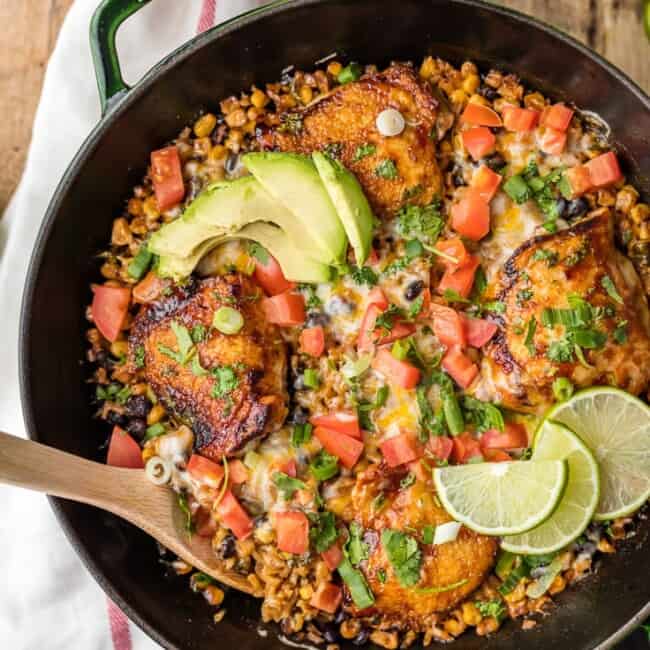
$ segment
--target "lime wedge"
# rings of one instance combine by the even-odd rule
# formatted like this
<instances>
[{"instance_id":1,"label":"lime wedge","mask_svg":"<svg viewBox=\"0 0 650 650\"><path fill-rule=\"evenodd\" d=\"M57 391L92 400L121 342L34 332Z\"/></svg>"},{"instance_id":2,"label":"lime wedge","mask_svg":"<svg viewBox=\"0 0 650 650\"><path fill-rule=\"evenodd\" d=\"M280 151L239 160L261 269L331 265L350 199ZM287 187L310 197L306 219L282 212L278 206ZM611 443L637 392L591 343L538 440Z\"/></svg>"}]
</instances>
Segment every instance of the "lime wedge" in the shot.
<instances>
[{"instance_id":1,"label":"lime wedge","mask_svg":"<svg viewBox=\"0 0 650 650\"><path fill-rule=\"evenodd\" d=\"M527 531L539 525L552 514L562 496L567 479L567 466L565 460L543 460L469 464L434 469L433 476L438 495L447 512L456 520L477 532L489 535L513 535Z\"/></svg>"},{"instance_id":2,"label":"lime wedge","mask_svg":"<svg viewBox=\"0 0 650 650\"><path fill-rule=\"evenodd\" d=\"M593 455L581 440L565 426L546 419L536 434L532 459L534 461L563 459L567 461L569 472L567 484L559 505L550 517L540 525L527 532L514 536L504 537L501 546L508 551L521 554L548 554L563 548L581 535L593 517L599 498L599 472L598 465Z\"/></svg>"},{"instance_id":3,"label":"lime wedge","mask_svg":"<svg viewBox=\"0 0 650 650\"><path fill-rule=\"evenodd\" d=\"M599 465L601 481L600 499L595 512L595 519L606 520L627 515L639 509L650 496L650 408L637 398L621 390L609 387L599 387L581 391L568 400L551 409L545 417L565 425L580 437L593 453Z\"/></svg>"}]
</instances>

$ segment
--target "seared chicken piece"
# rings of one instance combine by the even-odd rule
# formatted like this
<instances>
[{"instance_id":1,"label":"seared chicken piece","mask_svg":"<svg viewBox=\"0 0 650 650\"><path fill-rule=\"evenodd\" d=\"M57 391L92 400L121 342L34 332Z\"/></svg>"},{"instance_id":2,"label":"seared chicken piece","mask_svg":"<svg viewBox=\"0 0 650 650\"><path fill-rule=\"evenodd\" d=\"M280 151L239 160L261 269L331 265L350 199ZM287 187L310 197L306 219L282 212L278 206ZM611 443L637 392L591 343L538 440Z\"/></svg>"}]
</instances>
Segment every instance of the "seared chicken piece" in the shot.
<instances>
[{"instance_id":1,"label":"seared chicken piece","mask_svg":"<svg viewBox=\"0 0 650 650\"><path fill-rule=\"evenodd\" d=\"M394 64L384 71L338 87L328 95L295 114L272 134L272 145L284 151L308 154L315 150L324 150L333 154L357 176L377 216L390 217L406 203L428 205L441 191L441 176L435 155L437 150L430 134L435 133L438 103L424 82L420 81L411 67L401 64ZM390 137L380 135L376 125L376 117L386 108L398 109L406 121L406 126L401 134Z\"/></svg>"},{"instance_id":2,"label":"seared chicken piece","mask_svg":"<svg viewBox=\"0 0 650 650\"><path fill-rule=\"evenodd\" d=\"M412 486L400 489L400 481L406 476L403 471L388 470L380 465L374 465L358 476L352 492L350 505L343 514L344 518L357 521L366 531L363 539L369 546L369 558L360 565L375 599L372 610L418 627L419 621L431 613L445 611L453 607L479 586L494 564L497 545L496 539L480 535L462 526L457 539L440 545L420 544L422 559L419 581L414 586L404 587L400 583L381 543L382 530L391 529L404 532L421 541L423 526L436 526L453 520L436 500L432 483L416 481ZM383 494L384 500L382 507L377 509L377 497ZM379 579L384 571L385 581Z\"/></svg>"},{"instance_id":3,"label":"seared chicken piece","mask_svg":"<svg viewBox=\"0 0 650 650\"><path fill-rule=\"evenodd\" d=\"M266 321L260 305L261 291L248 279L237 274L191 282L183 287L176 287L171 294L143 308L134 321L129 342L129 356L131 364L144 366L145 378L159 399L194 429L197 451L210 458L217 459L237 453L252 440L266 435L280 426L286 415L286 351L277 329ZM212 327L213 314L221 305L238 309L244 318L243 328L236 334L226 335Z\"/></svg>"},{"instance_id":4,"label":"seared chicken piece","mask_svg":"<svg viewBox=\"0 0 650 650\"><path fill-rule=\"evenodd\" d=\"M639 279L630 261L614 247L611 214L604 207L589 218L555 234L533 238L522 245L505 264L494 295L505 305L504 314L495 317L501 329L489 345L482 363L481 379L474 392L480 399L498 402L514 410L540 411L552 402L552 383L556 377L567 377L578 387L605 384L616 386L637 395L647 388L650 377L650 321L647 304ZM561 321L567 318L578 319L567 327Z\"/></svg>"}]
</instances>

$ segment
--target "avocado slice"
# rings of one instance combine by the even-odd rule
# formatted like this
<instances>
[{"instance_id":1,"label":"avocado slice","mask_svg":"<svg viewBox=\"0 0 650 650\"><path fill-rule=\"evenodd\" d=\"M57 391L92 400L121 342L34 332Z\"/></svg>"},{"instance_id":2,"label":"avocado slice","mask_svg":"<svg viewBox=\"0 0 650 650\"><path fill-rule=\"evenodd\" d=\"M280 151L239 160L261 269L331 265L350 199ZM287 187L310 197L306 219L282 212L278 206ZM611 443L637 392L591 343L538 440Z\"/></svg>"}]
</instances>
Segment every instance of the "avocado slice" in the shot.
<instances>
[{"instance_id":1,"label":"avocado slice","mask_svg":"<svg viewBox=\"0 0 650 650\"><path fill-rule=\"evenodd\" d=\"M312 159L343 225L349 240L354 250L357 265L361 266L366 260L371 250L374 217L370 206L356 177L338 161L330 158L321 152L312 152Z\"/></svg>"},{"instance_id":2,"label":"avocado slice","mask_svg":"<svg viewBox=\"0 0 650 650\"><path fill-rule=\"evenodd\" d=\"M159 275L177 280L187 277L191 274L204 256L211 250L221 244L234 239L244 239L256 241L269 251L278 261L286 278L291 281L307 283L327 282L331 276L330 267L305 256L292 242L285 232L278 226L260 221L249 224L237 232L225 234L209 238L202 242L187 256L180 256L173 254L160 255L157 269Z\"/></svg>"},{"instance_id":3,"label":"avocado slice","mask_svg":"<svg viewBox=\"0 0 650 650\"><path fill-rule=\"evenodd\" d=\"M312 234L313 227L308 228L291 213L284 205L273 198L253 176L246 176L233 181L220 182L209 186L191 203L179 218L165 225L150 238L149 250L159 255L190 256L201 240L236 232L248 224L262 220L277 224L288 234L294 245L300 248L303 256L307 255L324 264L334 261L331 256L322 254Z\"/></svg>"},{"instance_id":4,"label":"avocado slice","mask_svg":"<svg viewBox=\"0 0 650 650\"><path fill-rule=\"evenodd\" d=\"M310 233L317 244L320 253L307 249L305 243L294 240L303 253L322 260L324 256L329 264L343 260L347 247L347 236L337 212L311 158L298 154L274 152L256 152L243 155L242 161L247 168L273 198L284 205ZM290 228L285 228L288 233L292 232Z\"/></svg>"}]
</instances>

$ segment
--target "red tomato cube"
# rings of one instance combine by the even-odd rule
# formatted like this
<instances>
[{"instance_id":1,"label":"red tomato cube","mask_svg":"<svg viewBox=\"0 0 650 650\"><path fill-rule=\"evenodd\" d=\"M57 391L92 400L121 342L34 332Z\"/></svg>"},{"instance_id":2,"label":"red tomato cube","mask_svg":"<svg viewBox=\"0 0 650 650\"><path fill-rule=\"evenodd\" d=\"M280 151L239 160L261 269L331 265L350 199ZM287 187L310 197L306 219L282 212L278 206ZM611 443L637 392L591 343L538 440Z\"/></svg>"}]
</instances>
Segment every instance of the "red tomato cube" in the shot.
<instances>
[{"instance_id":1,"label":"red tomato cube","mask_svg":"<svg viewBox=\"0 0 650 650\"><path fill-rule=\"evenodd\" d=\"M570 124L574 111L565 106L563 103L559 103L545 109L542 115L541 123L543 125L562 132L566 131Z\"/></svg>"},{"instance_id":2,"label":"red tomato cube","mask_svg":"<svg viewBox=\"0 0 650 650\"><path fill-rule=\"evenodd\" d=\"M448 350L442 360L442 367L456 382L460 387L464 389L470 386L478 373L478 368L472 360L463 353L459 346L454 346Z\"/></svg>"},{"instance_id":3,"label":"red tomato cube","mask_svg":"<svg viewBox=\"0 0 650 650\"><path fill-rule=\"evenodd\" d=\"M347 435L322 427L316 427L313 433L327 452L337 457L343 466L350 469L356 464L363 452L364 446L362 441Z\"/></svg>"},{"instance_id":4,"label":"red tomato cube","mask_svg":"<svg viewBox=\"0 0 650 650\"><path fill-rule=\"evenodd\" d=\"M286 279L280 266L276 259L271 255L267 253L267 258L264 263L255 257L255 268L253 276L256 281L264 290L268 295L273 296L286 292L294 288L295 284Z\"/></svg>"},{"instance_id":5,"label":"red tomato cube","mask_svg":"<svg viewBox=\"0 0 650 650\"><path fill-rule=\"evenodd\" d=\"M315 416L311 417L309 421L315 427L324 427L333 431L350 436L361 441L362 436L357 414L345 412L336 412L330 414Z\"/></svg>"},{"instance_id":6,"label":"red tomato cube","mask_svg":"<svg viewBox=\"0 0 650 650\"><path fill-rule=\"evenodd\" d=\"M439 283L437 290L442 296L448 289L458 293L461 297L466 298L470 295L473 285L476 271L480 263L478 257L470 255L468 261L461 267L455 270L448 269L443 275Z\"/></svg>"},{"instance_id":7,"label":"red tomato cube","mask_svg":"<svg viewBox=\"0 0 650 650\"><path fill-rule=\"evenodd\" d=\"M486 106L473 102L469 102L466 107L461 116L461 120L466 123L479 126L494 127L502 127L502 121L499 115L492 109Z\"/></svg>"},{"instance_id":8,"label":"red tomato cube","mask_svg":"<svg viewBox=\"0 0 650 650\"><path fill-rule=\"evenodd\" d=\"M475 172L472 178L470 187L472 192L476 194L484 203L489 203L496 193L502 181L502 176L491 169L486 165L481 165Z\"/></svg>"},{"instance_id":9,"label":"red tomato cube","mask_svg":"<svg viewBox=\"0 0 650 650\"><path fill-rule=\"evenodd\" d=\"M159 210L164 211L176 205L183 199L185 192L181 169L180 157L176 146L170 146L151 153L151 177Z\"/></svg>"},{"instance_id":10,"label":"red tomato cube","mask_svg":"<svg viewBox=\"0 0 650 650\"><path fill-rule=\"evenodd\" d=\"M474 127L462 133L463 144L474 160L479 160L493 151L496 144L496 136L486 127L483 126L479 127Z\"/></svg>"},{"instance_id":11,"label":"red tomato cube","mask_svg":"<svg viewBox=\"0 0 650 650\"><path fill-rule=\"evenodd\" d=\"M502 114L504 125L507 130L515 132L527 132L533 130L538 124L540 113L534 110L512 106L507 106L503 108Z\"/></svg>"},{"instance_id":12,"label":"red tomato cube","mask_svg":"<svg viewBox=\"0 0 650 650\"><path fill-rule=\"evenodd\" d=\"M302 324L305 320L305 300L302 294L286 292L270 297L264 298L261 303L263 309L267 319L271 323L284 327L294 326Z\"/></svg>"},{"instance_id":13,"label":"red tomato cube","mask_svg":"<svg viewBox=\"0 0 650 650\"><path fill-rule=\"evenodd\" d=\"M117 338L125 321L128 310L131 297L131 290L127 288L116 287L101 285L92 285L93 296L91 311L94 322L101 334L110 342L114 342Z\"/></svg>"},{"instance_id":14,"label":"red tomato cube","mask_svg":"<svg viewBox=\"0 0 650 650\"><path fill-rule=\"evenodd\" d=\"M490 211L488 203L478 195L468 191L460 201L452 205L451 211L452 221L452 228L462 235L474 241L478 241L487 235L490 229Z\"/></svg>"},{"instance_id":15,"label":"red tomato cube","mask_svg":"<svg viewBox=\"0 0 650 650\"><path fill-rule=\"evenodd\" d=\"M141 449L137 442L125 431L119 427L115 426L112 433L109 445L106 464L116 467L139 469L145 468L142 457Z\"/></svg>"},{"instance_id":16,"label":"red tomato cube","mask_svg":"<svg viewBox=\"0 0 650 650\"><path fill-rule=\"evenodd\" d=\"M411 433L403 433L386 440L379 445L381 451L388 466L395 467L415 460L419 458L423 455L423 450L415 435Z\"/></svg>"},{"instance_id":17,"label":"red tomato cube","mask_svg":"<svg viewBox=\"0 0 650 650\"><path fill-rule=\"evenodd\" d=\"M300 335L300 350L304 353L314 357L320 357L323 353L325 349L325 334L322 326L316 326L311 328L307 328L302 331Z\"/></svg>"},{"instance_id":18,"label":"red tomato cube","mask_svg":"<svg viewBox=\"0 0 650 650\"><path fill-rule=\"evenodd\" d=\"M227 490L216 507L216 513L223 525L230 529L237 539L245 539L250 536L253 530L253 521L230 490Z\"/></svg>"},{"instance_id":19,"label":"red tomato cube","mask_svg":"<svg viewBox=\"0 0 650 650\"><path fill-rule=\"evenodd\" d=\"M309 548L309 522L307 517L303 512L295 511L275 512L275 526L276 530L277 546L279 550L293 554L300 555L307 552Z\"/></svg>"},{"instance_id":20,"label":"red tomato cube","mask_svg":"<svg viewBox=\"0 0 650 650\"><path fill-rule=\"evenodd\" d=\"M420 370L408 362L397 360L387 348L380 349L372 362L372 368L384 375L389 381L405 389L412 389L419 383L421 375Z\"/></svg>"},{"instance_id":21,"label":"red tomato cube","mask_svg":"<svg viewBox=\"0 0 650 650\"><path fill-rule=\"evenodd\" d=\"M559 155L564 151L567 140L567 136L566 132L561 131L547 127L541 136L539 142L540 149L545 153L551 155Z\"/></svg>"},{"instance_id":22,"label":"red tomato cube","mask_svg":"<svg viewBox=\"0 0 650 650\"><path fill-rule=\"evenodd\" d=\"M597 188L607 187L620 181L623 177L616 154L612 151L600 155L586 163L585 167L588 171L593 186Z\"/></svg>"},{"instance_id":23,"label":"red tomato cube","mask_svg":"<svg viewBox=\"0 0 650 650\"><path fill-rule=\"evenodd\" d=\"M462 316L454 309L440 305L434 304L430 309L433 321L433 329L434 333L438 339L443 345L448 346L459 345L463 347L466 343L465 327Z\"/></svg>"},{"instance_id":24,"label":"red tomato cube","mask_svg":"<svg viewBox=\"0 0 650 650\"><path fill-rule=\"evenodd\" d=\"M341 587L330 582L320 584L311 599L310 603L313 607L334 615L342 601L342 592Z\"/></svg>"}]
</instances>

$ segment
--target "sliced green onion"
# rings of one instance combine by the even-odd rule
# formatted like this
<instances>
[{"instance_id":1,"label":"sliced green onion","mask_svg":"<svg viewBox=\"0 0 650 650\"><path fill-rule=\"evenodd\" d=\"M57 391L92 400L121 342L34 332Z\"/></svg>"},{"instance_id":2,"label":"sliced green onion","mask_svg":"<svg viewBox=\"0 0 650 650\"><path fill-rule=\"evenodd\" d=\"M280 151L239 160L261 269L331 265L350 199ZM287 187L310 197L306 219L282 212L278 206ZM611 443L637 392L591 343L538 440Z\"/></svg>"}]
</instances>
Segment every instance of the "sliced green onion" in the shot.
<instances>
[{"instance_id":1,"label":"sliced green onion","mask_svg":"<svg viewBox=\"0 0 650 650\"><path fill-rule=\"evenodd\" d=\"M127 268L127 272L129 276L136 280L138 280L142 278L151 264L154 255L148 249L146 243L143 243L140 247L136 255L129 264Z\"/></svg>"},{"instance_id":2,"label":"sliced green onion","mask_svg":"<svg viewBox=\"0 0 650 650\"><path fill-rule=\"evenodd\" d=\"M463 414L457 399L454 393L450 391L445 391L443 398L443 410L448 429L453 436L456 436L462 433L465 429L465 424Z\"/></svg>"},{"instance_id":3,"label":"sliced green onion","mask_svg":"<svg viewBox=\"0 0 650 650\"><path fill-rule=\"evenodd\" d=\"M557 377L552 384L552 388L556 401L561 402L568 400L572 395L574 391L574 387L571 381L565 377Z\"/></svg>"},{"instance_id":4,"label":"sliced green onion","mask_svg":"<svg viewBox=\"0 0 650 650\"><path fill-rule=\"evenodd\" d=\"M147 427L145 434L145 441L159 436L165 433L165 426L161 423L157 423Z\"/></svg>"},{"instance_id":5,"label":"sliced green onion","mask_svg":"<svg viewBox=\"0 0 650 650\"><path fill-rule=\"evenodd\" d=\"M350 82L357 81L361 76L363 72L363 69L361 65L355 62L348 65L341 70L338 75L337 79L340 84L345 84Z\"/></svg>"},{"instance_id":6,"label":"sliced green onion","mask_svg":"<svg viewBox=\"0 0 650 650\"><path fill-rule=\"evenodd\" d=\"M359 570L354 568L348 558L344 557L337 569L342 579L346 583L353 601L358 608L364 609L374 604L375 600L373 595L363 575Z\"/></svg>"},{"instance_id":7,"label":"sliced green onion","mask_svg":"<svg viewBox=\"0 0 650 650\"><path fill-rule=\"evenodd\" d=\"M495 569L495 573L501 580L505 580L512 570L517 556L510 552L502 549L500 552Z\"/></svg>"},{"instance_id":8,"label":"sliced green onion","mask_svg":"<svg viewBox=\"0 0 650 650\"><path fill-rule=\"evenodd\" d=\"M431 525L427 525L423 527L422 534L422 542L429 545L433 543L434 536L435 526Z\"/></svg>"},{"instance_id":9,"label":"sliced green onion","mask_svg":"<svg viewBox=\"0 0 650 650\"><path fill-rule=\"evenodd\" d=\"M310 473L319 481L324 481L336 475L339 471L338 458L322 450L312 461L310 464Z\"/></svg>"},{"instance_id":10,"label":"sliced green onion","mask_svg":"<svg viewBox=\"0 0 650 650\"><path fill-rule=\"evenodd\" d=\"M548 566L544 574L539 578L527 586L526 595L530 598L536 599L544 595L556 577L562 570L562 561L559 555Z\"/></svg>"},{"instance_id":11,"label":"sliced green onion","mask_svg":"<svg viewBox=\"0 0 650 650\"><path fill-rule=\"evenodd\" d=\"M244 327L244 319L240 311L230 307L222 306L215 311L213 318L213 326L221 332L228 335L237 333Z\"/></svg>"},{"instance_id":12,"label":"sliced green onion","mask_svg":"<svg viewBox=\"0 0 650 650\"><path fill-rule=\"evenodd\" d=\"M296 448L297 448L310 441L312 437L312 433L313 425L308 423L294 425L291 437L291 445Z\"/></svg>"},{"instance_id":13,"label":"sliced green onion","mask_svg":"<svg viewBox=\"0 0 650 650\"><path fill-rule=\"evenodd\" d=\"M521 579L529 575L529 568L525 563L521 562L518 566L514 567L509 573L503 583L498 589L499 593L506 595L512 592L517 586L521 580Z\"/></svg>"},{"instance_id":14,"label":"sliced green onion","mask_svg":"<svg viewBox=\"0 0 650 650\"><path fill-rule=\"evenodd\" d=\"M316 370L307 368L304 372L303 376L303 380L305 387L315 389L320 385L320 381L319 376Z\"/></svg>"},{"instance_id":15,"label":"sliced green onion","mask_svg":"<svg viewBox=\"0 0 650 650\"><path fill-rule=\"evenodd\" d=\"M521 175L516 175L509 178L503 185L503 189L510 198L517 204L522 204L531 198L531 189Z\"/></svg>"}]
</instances>

